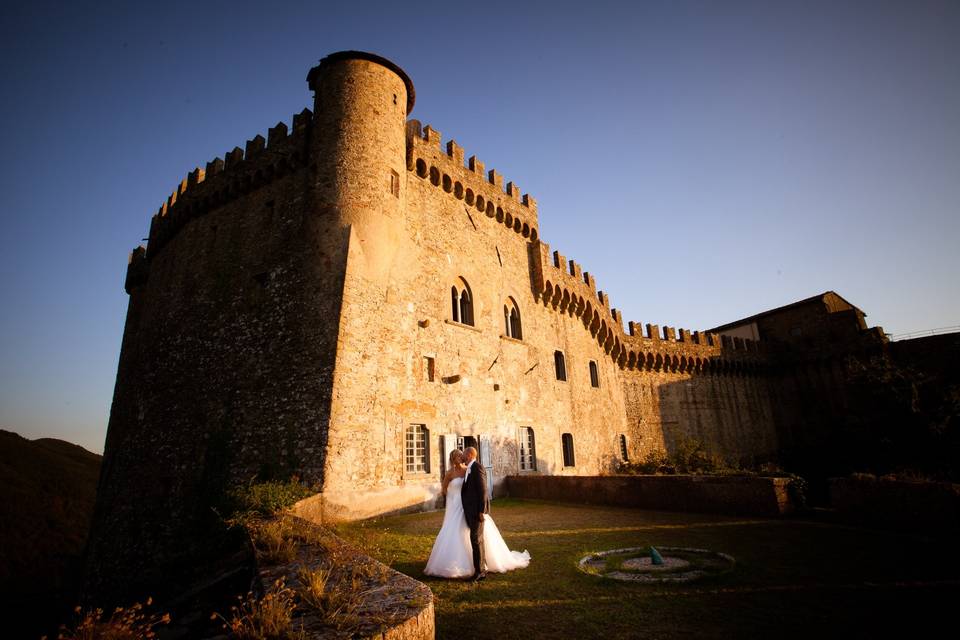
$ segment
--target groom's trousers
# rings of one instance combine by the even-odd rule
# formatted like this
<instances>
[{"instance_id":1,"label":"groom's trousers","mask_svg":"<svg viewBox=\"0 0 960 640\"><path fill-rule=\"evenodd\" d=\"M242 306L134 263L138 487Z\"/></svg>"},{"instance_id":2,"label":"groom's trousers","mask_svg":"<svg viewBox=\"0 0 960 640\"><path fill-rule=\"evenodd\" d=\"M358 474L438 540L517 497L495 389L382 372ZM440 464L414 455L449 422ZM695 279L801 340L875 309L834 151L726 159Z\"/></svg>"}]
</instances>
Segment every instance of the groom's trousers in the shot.
<instances>
[{"instance_id":1,"label":"groom's trousers","mask_svg":"<svg viewBox=\"0 0 960 640\"><path fill-rule=\"evenodd\" d=\"M482 514L477 518L468 523L473 557L473 562L476 576L483 572L485 563L483 543L483 529L484 521Z\"/></svg>"}]
</instances>

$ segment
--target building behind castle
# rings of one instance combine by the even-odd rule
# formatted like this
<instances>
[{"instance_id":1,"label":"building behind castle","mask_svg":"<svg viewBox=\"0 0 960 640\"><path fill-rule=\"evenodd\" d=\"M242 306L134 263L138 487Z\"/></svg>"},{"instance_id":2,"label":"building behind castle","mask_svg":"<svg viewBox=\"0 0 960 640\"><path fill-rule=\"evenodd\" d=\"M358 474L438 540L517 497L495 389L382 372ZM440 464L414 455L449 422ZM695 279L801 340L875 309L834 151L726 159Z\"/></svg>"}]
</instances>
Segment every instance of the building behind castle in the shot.
<instances>
[{"instance_id":1,"label":"building behind castle","mask_svg":"<svg viewBox=\"0 0 960 640\"><path fill-rule=\"evenodd\" d=\"M440 133L408 117L415 101L413 83L397 65L370 53L344 52L327 57L307 75L315 105L272 129L189 174L152 220L148 245L132 252L126 280L129 304L89 554L93 589L137 584L192 553L212 509L227 490L257 478L297 476L320 489L323 517L342 520L435 506L447 451L476 443L497 495L511 473L600 475L690 438L731 460L761 460L805 439L805 425L843 408L837 370L842 354L881 347L886 337L864 324L864 314L833 291L703 333L624 321L589 273L540 240L537 201L451 141L443 145Z\"/></svg>"}]
</instances>

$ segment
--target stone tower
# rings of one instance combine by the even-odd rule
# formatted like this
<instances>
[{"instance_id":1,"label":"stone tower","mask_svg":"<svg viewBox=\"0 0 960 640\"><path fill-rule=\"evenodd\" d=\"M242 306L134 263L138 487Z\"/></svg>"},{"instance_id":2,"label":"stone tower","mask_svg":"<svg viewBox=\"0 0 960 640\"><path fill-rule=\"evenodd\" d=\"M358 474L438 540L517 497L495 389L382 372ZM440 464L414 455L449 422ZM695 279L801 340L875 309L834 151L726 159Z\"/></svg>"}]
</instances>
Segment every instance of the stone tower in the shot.
<instances>
[{"instance_id":1,"label":"stone tower","mask_svg":"<svg viewBox=\"0 0 960 640\"><path fill-rule=\"evenodd\" d=\"M342 52L326 57L309 73L308 83L316 91L315 110L294 115L292 130L282 123L210 163L190 173L152 220L148 247L132 252L125 285L130 298L88 552L87 592L105 598L157 592L158 584L172 592L191 583L198 566L223 549L217 513L230 489L251 480L297 475L315 486L323 486L342 293L348 250L362 254L368 277L380 278L392 261L402 221L405 165L405 120L415 98L411 81L394 63L369 53Z\"/></svg>"},{"instance_id":2,"label":"stone tower","mask_svg":"<svg viewBox=\"0 0 960 640\"><path fill-rule=\"evenodd\" d=\"M357 237L370 276L382 280L400 243L405 197L406 150L405 119L414 105L414 89L411 81L399 67L378 56L351 51L330 55L308 73L308 81L315 94L315 114L312 141L317 165L316 200L317 212L322 215L334 214L343 226L352 228Z\"/></svg>"}]
</instances>

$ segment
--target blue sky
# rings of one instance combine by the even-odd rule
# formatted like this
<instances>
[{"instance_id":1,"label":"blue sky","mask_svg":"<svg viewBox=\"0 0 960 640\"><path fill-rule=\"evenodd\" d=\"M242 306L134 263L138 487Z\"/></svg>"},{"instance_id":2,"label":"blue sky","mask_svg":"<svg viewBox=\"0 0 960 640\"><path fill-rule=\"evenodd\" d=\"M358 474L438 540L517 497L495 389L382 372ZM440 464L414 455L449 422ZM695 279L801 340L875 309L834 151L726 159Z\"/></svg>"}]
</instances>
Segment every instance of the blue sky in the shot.
<instances>
[{"instance_id":1,"label":"blue sky","mask_svg":"<svg viewBox=\"0 0 960 640\"><path fill-rule=\"evenodd\" d=\"M102 451L127 301L122 285L128 252L147 234L150 216L186 173L312 104L305 73L325 54L344 49L370 50L392 59L409 72L418 92L413 117L432 125L539 199L541 238L592 273L625 319L702 330L832 288L863 309L869 322L895 334L960 324L960 3L946 1L517 3L313 2L204 2L5 2L0 12L3 81L0 213L0 426L30 437L57 436Z\"/></svg>"}]
</instances>

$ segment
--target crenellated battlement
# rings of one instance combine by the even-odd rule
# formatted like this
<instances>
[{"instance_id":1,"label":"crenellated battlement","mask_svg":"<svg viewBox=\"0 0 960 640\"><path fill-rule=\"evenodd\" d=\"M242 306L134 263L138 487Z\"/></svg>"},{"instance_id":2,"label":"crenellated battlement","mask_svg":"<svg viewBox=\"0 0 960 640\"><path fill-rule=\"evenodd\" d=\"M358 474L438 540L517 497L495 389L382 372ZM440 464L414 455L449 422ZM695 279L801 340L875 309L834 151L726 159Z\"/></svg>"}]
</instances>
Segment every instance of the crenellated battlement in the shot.
<instances>
[{"instance_id":1,"label":"crenellated battlement","mask_svg":"<svg viewBox=\"0 0 960 640\"><path fill-rule=\"evenodd\" d=\"M244 148L238 147L206 163L205 168L196 168L185 177L152 218L147 249L144 258L152 258L190 221L241 196L276 180L305 165L308 157L308 134L312 121L312 113L308 108L293 116L291 128L282 122L268 130L267 139L260 134L246 142Z\"/></svg>"},{"instance_id":2,"label":"crenellated battlement","mask_svg":"<svg viewBox=\"0 0 960 640\"><path fill-rule=\"evenodd\" d=\"M521 195L519 187L513 182L504 183L504 177L493 168L485 172L485 165L473 155L464 162L464 149L453 140L448 141L444 150L441 146L441 133L429 126L422 127L418 120L412 119L407 122L407 169L454 197L525 238L535 241L538 237L537 201L528 194Z\"/></svg>"},{"instance_id":3,"label":"crenellated battlement","mask_svg":"<svg viewBox=\"0 0 960 640\"><path fill-rule=\"evenodd\" d=\"M533 243L534 254L532 280L540 302L558 312L579 318L610 357L622 368L698 373L711 372L757 373L766 359L757 342L680 328L647 324L645 328L633 321L628 323L625 333L621 313L610 305L610 301L603 291L598 291L593 277L576 262L555 251L551 252L548 244L538 241Z\"/></svg>"}]
</instances>

